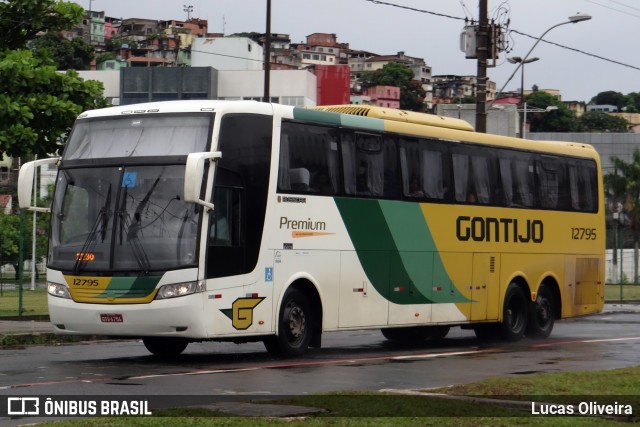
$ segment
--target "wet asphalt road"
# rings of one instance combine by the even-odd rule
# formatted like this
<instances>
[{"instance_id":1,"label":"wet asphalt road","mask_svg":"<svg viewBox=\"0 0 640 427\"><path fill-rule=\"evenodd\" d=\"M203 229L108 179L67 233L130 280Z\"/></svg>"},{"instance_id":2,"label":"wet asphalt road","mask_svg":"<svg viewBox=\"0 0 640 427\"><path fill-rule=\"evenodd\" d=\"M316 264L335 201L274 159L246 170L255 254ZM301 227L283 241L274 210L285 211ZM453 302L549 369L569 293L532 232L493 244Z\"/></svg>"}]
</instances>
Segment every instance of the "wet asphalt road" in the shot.
<instances>
[{"instance_id":1,"label":"wet asphalt road","mask_svg":"<svg viewBox=\"0 0 640 427\"><path fill-rule=\"evenodd\" d=\"M34 346L16 349L0 349L0 395L252 395L289 395L344 390L422 389L472 382L495 376L520 376L534 373L608 369L640 365L640 309L635 307L602 313L595 316L558 322L550 338L542 340L525 339L516 343L486 343L478 341L472 331L453 328L445 341L409 346L391 345L377 330L330 333L323 334L323 348L312 350L303 358L279 360L268 355L261 343L237 344L211 342L190 344L182 356L173 360L163 360L150 356L140 341L105 341L70 345Z\"/></svg>"}]
</instances>

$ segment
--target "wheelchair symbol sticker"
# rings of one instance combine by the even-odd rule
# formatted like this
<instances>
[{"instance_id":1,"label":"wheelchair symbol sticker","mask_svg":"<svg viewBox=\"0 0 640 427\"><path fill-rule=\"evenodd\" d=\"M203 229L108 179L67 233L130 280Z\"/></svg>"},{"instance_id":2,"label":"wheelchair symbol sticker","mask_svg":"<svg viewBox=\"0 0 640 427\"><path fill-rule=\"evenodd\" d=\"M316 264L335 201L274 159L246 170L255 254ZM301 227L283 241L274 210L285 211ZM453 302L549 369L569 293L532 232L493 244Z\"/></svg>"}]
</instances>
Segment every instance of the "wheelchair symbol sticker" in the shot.
<instances>
[{"instance_id":1,"label":"wheelchair symbol sticker","mask_svg":"<svg viewBox=\"0 0 640 427\"><path fill-rule=\"evenodd\" d=\"M273 269L272 267L269 267L265 268L265 280L266 282L270 282L273 281Z\"/></svg>"},{"instance_id":2,"label":"wheelchair symbol sticker","mask_svg":"<svg viewBox=\"0 0 640 427\"><path fill-rule=\"evenodd\" d=\"M137 172L125 172L123 176L122 183L122 188L134 188L136 182Z\"/></svg>"}]
</instances>

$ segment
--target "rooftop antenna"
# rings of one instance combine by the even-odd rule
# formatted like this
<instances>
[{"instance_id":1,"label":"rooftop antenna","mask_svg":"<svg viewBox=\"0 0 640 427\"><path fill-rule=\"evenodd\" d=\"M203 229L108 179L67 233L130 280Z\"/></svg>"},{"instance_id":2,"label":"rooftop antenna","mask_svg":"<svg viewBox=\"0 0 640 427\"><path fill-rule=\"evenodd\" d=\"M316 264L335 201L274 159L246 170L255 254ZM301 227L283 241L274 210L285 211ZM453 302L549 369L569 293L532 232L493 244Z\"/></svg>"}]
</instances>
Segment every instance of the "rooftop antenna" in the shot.
<instances>
[{"instance_id":1,"label":"rooftop antenna","mask_svg":"<svg viewBox=\"0 0 640 427\"><path fill-rule=\"evenodd\" d=\"M222 34L225 35L226 31L226 22L225 15L223 15L222 18Z\"/></svg>"},{"instance_id":2,"label":"rooftop antenna","mask_svg":"<svg viewBox=\"0 0 640 427\"><path fill-rule=\"evenodd\" d=\"M183 11L187 13L187 21L191 20L190 19L190 14L193 10L193 6L191 5L183 5Z\"/></svg>"}]
</instances>

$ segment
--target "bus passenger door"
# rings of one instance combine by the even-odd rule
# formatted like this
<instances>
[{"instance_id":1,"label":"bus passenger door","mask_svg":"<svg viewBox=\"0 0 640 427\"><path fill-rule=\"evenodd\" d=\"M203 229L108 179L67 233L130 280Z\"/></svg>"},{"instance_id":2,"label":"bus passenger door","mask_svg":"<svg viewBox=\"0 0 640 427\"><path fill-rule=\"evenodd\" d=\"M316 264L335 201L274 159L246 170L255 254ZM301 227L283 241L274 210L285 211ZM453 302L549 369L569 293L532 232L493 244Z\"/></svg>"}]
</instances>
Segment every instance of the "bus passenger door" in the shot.
<instances>
[{"instance_id":1,"label":"bus passenger door","mask_svg":"<svg viewBox=\"0 0 640 427\"><path fill-rule=\"evenodd\" d=\"M499 270L499 255L492 253L473 253L473 275L471 285L471 298L473 301L471 305L470 320L497 320L499 315Z\"/></svg>"},{"instance_id":2,"label":"bus passenger door","mask_svg":"<svg viewBox=\"0 0 640 427\"><path fill-rule=\"evenodd\" d=\"M339 328L345 328L371 326L387 326L388 317L389 255L388 251L370 251L362 256L367 258L370 270L368 272L372 277L368 277L363 268L358 254L354 251L342 251L340 259L340 288L339 311ZM376 281L375 286L371 281Z\"/></svg>"}]
</instances>

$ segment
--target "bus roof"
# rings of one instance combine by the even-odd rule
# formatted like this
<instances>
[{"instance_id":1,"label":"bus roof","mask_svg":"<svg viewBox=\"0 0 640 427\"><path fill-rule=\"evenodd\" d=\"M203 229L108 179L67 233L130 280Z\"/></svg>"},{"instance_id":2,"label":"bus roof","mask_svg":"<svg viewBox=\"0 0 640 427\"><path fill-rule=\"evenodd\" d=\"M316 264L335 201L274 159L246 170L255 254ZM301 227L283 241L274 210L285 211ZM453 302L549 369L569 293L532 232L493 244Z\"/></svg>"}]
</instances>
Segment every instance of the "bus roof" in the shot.
<instances>
[{"instance_id":1,"label":"bus roof","mask_svg":"<svg viewBox=\"0 0 640 427\"><path fill-rule=\"evenodd\" d=\"M474 128L467 122L463 120L436 115L396 109L365 105L332 105L330 106L324 106L312 107L314 109L352 115L376 118L387 120L397 121L453 129L469 131L474 131Z\"/></svg>"}]
</instances>

